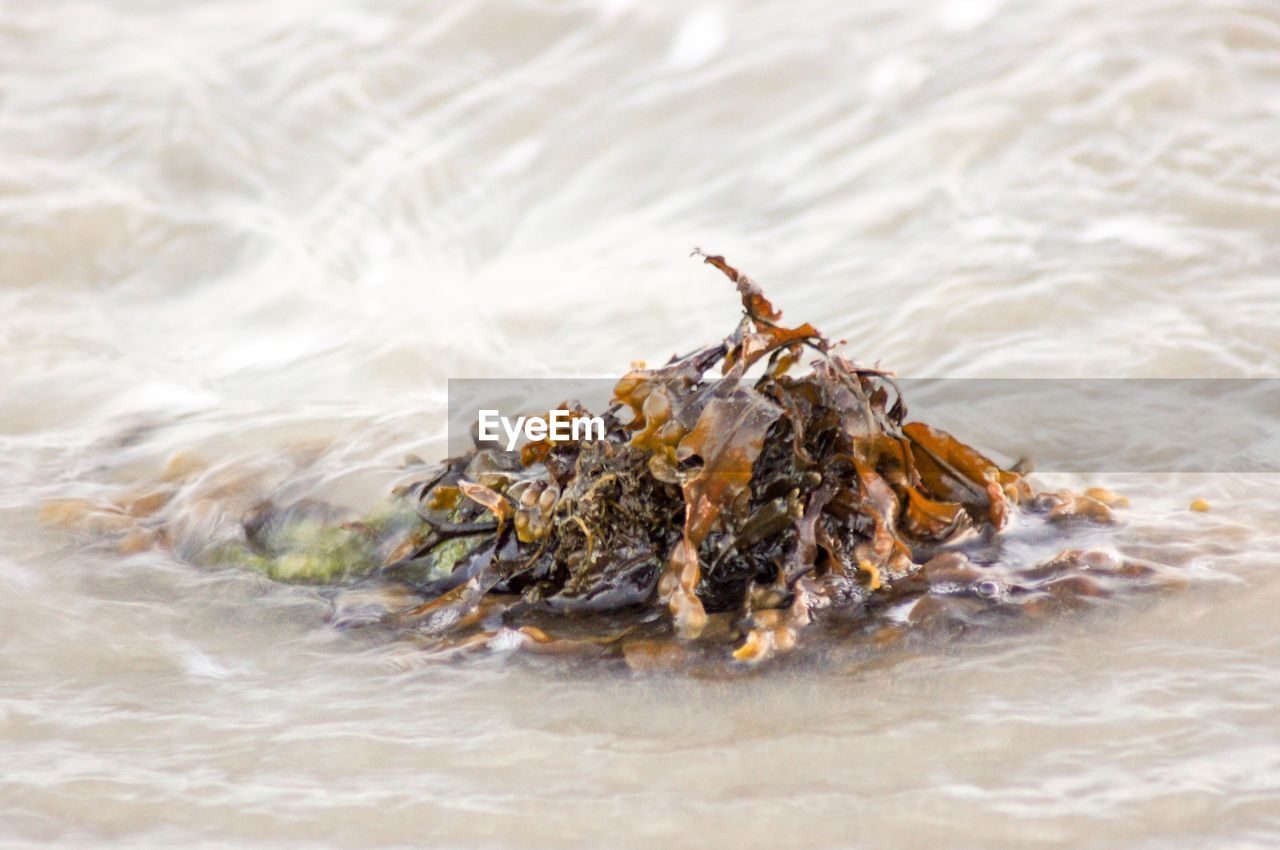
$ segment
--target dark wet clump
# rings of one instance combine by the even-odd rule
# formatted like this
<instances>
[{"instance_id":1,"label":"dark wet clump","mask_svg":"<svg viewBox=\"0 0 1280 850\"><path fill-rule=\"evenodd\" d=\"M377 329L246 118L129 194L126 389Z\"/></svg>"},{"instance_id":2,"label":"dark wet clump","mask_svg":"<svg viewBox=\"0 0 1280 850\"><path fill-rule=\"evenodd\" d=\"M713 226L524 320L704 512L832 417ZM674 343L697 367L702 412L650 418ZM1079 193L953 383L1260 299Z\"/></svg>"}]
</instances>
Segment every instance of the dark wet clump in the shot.
<instances>
[{"instance_id":1,"label":"dark wet clump","mask_svg":"<svg viewBox=\"0 0 1280 850\"><path fill-rule=\"evenodd\" d=\"M425 602L398 617L439 648L515 644L537 649L623 654L634 666L666 665L720 651L741 662L757 662L793 649L816 621L827 620L827 631L881 629L881 637L912 625L953 629L985 621L996 609L1029 612L1072 606L1077 599L1106 596L1117 581L1148 578L1156 569L1098 552L1069 551L1031 570L1001 562L1001 533L1017 514L1052 528L1065 522L1108 523L1117 497L1105 491L1035 493L1020 472L1006 469L942 431L907 419L907 407L890 372L854 363L838 353L813 325L788 326L756 285L718 256L704 258L736 283L745 313L730 337L655 369L636 369L617 381L604 441L528 443L516 453L481 447L446 462L407 491L419 500L423 524L402 546L383 574L412 573L436 561L440 547L466 543L447 575L417 586Z\"/></svg>"},{"instance_id":2,"label":"dark wet clump","mask_svg":"<svg viewBox=\"0 0 1280 850\"><path fill-rule=\"evenodd\" d=\"M179 484L107 506L76 499L46 507L46 520L119 537L122 552L162 545L199 564L249 566L277 579L339 585L334 621L343 626L383 624L405 631L433 652L518 649L624 660L635 669L739 670L800 648L855 644L881 647L907 634L947 635L1091 604L1120 590L1168 584L1168 574L1155 565L1084 547L1126 502L1108 490L1036 492L1018 470L1005 468L941 430L910 419L892 374L848 360L810 323L790 328L756 285L718 256L704 257L738 287L744 315L728 338L653 369L636 368L617 381L602 440L530 442L516 451L479 447L432 467L415 460L391 510L361 519L312 500L255 503L229 531L197 520L228 513L216 475L201 473L207 494L170 516L163 511ZM193 473L180 465L170 480L191 481ZM585 414L574 401L557 408Z\"/></svg>"}]
</instances>

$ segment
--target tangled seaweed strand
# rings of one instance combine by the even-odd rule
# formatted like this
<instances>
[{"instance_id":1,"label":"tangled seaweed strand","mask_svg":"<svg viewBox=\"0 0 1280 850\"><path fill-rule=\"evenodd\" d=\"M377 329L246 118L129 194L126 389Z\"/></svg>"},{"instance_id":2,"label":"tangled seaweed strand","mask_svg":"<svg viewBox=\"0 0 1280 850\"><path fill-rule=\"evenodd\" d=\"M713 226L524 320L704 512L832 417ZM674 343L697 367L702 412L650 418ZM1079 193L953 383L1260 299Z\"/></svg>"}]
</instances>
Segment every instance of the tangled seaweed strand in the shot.
<instances>
[{"instance_id":1,"label":"tangled seaweed strand","mask_svg":"<svg viewBox=\"0 0 1280 850\"><path fill-rule=\"evenodd\" d=\"M745 314L729 338L653 369L635 369L617 381L603 441L527 443L519 452L480 447L450 461L415 489L427 531L405 546L390 566L392 571L435 557L442 545L467 542L448 575L418 589L430 599L400 620L453 646L494 639L482 623L500 623L507 638L552 649L564 643L543 629L574 626L603 646L632 629L678 638L626 653L645 667L644 652L676 656L707 631L710 614L730 622L710 637L729 640L735 660L754 663L794 648L801 632L825 612L855 612L928 581L926 563L953 575L968 562L947 548L961 540L991 539L1024 507L1056 519L1077 516L1106 523L1111 517L1105 498L1068 493L1036 495L1025 479L940 430L905 420L907 408L892 374L847 360L812 324L790 327L754 282L720 257L696 253L735 283ZM1151 567L1111 563L1111 572L1150 573ZM808 372L791 374L807 350L815 355ZM1061 564L1083 568L1080 553L1066 553ZM589 623L609 615L604 631ZM1101 595L1095 584L1080 594Z\"/></svg>"},{"instance_id":2,"label":"tangled seaweed strand","mask_svg":"<svg viewBox=\"0 0 1280 850\"><path fill-rule=\"evenodd\" d=\"M671 668L712 675L744 669L794 649L858 645L879 648L908 635L955 632L1093 603L1123 588L1140 590L1180 583L1167 569L1102 550L1056 549L1079 532L1090 538L1126 500L1104 489L1036 493L1018 470L1006 469L943 431L907 419L906 405L891 373L846 359L812 324L789 327L757 286L720 257L696 253L736 284L744 316L727 339L652 369L636 368L617 381L603 439L528 443L515 452L480 446L431 468L417 460L390 510L360 518L326 502L304 499L281 505L268 497L237 508L255 489L175 457L160 483L110 500L64 499L45 505L42 520L112 541L122 554L160 546L193 563L254 569L274 579L334 585L334 623L342 626L386 623L447 658L459 651L514 649L624 660L635 669Z\"/></svg>"}]
</instances>

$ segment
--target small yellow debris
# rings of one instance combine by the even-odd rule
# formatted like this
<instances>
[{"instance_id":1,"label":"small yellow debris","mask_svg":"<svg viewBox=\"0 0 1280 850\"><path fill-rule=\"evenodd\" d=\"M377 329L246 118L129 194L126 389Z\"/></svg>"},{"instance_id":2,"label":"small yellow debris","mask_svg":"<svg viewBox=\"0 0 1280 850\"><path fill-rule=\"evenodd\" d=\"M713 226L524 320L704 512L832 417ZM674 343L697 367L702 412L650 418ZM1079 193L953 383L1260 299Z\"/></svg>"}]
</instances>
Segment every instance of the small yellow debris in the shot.
<instances>
[{"instance_id":1,"label":"small yellow debris","mask_svg":"<svg viewBox=\"0 0 1280 850\"><path fill-rule=\"evenodd\" d=\"M879 590L882 586L882 581L880 575L879 569L867 559L862 559L858 565L858 569L867 574L868 578L867 584L870 590Z\"/></svg>"},{"instance_id":2,"label":"small yellow debris","mask_svg":"<svg viewBox=\"0 0 1280 850\"><path fill-rule=\"evenodd\" d=\"M772 653L772 630L757 628L752 630L747 634L745 642L732 653L735 660L751 663L757 663L767 659Z\"/></svg>"},{"instance_id":3,"label":"small yellow debris","mask_svg":"<svg viewBox=\"0 0 1280 850\"><path fill-rule=\"evenodd\" d=\"M780 654L788 653L795 648L797 641L797 633L791 617L786 611L778 609L755 611L753 615L754 626L747 634L743 643L733 653L733 658L738 661L753 664L758 664Z\"/></svg>"},{"instance_id":4,"label":"small yellow debris","mask_svg":"<svg viewBox=\"0 0 1280 850\"><path fill-rule=\"evenodd\" d=\"M1189 504L1189 509L1196 512L1209 512L1211 508L1209 502L1202 498L1197 498Z\"/></svg>"},{"instance_id":5,"label":"small yellow debris","mask_svg":"<svg viewBox=\"0 0 1280 850\"><path fill-rule=\"evenodd\" d=\"M427 504L429 510L452 510L457 507L461 500L461 493L458 487L450 485L442 485L431 489Z\"/></svg>"},{"instance_id":6,"label":"small yellow debris","mask_svg":"<svg viewBox=\"0 0 1280 850\"><path fill-rule=\"evenodd\" d=\"M1101 502L1109 507L1130 507L1130 502L1128 498L1107 488L1101 487L1091 487L1085 490L1085 495Z\"/></svg>"},{"instance_id":7,"label":"small yellow debris","mask_svg":"<svg viewBox=\"0 0 1280 850\"><path fill-rule=\"evenodd\" d=\"M703 605L696 595L691 591L681 586L670 596L668 604L671 611L677 636L683 640L693 640L700 636L707 622L707 616Z\"/></svg>"},{"instance_id":8,"label":"small yellow debris","mask_svg":"<svg viewBox=\"0 0 1280 850\"><path fill-rule=\"evenodd\" d=\"M525 626L516 630L535 642L545 644L553 642L554 639L549 636L545 631L535 626Z\"/></svg>"}]
</instances>

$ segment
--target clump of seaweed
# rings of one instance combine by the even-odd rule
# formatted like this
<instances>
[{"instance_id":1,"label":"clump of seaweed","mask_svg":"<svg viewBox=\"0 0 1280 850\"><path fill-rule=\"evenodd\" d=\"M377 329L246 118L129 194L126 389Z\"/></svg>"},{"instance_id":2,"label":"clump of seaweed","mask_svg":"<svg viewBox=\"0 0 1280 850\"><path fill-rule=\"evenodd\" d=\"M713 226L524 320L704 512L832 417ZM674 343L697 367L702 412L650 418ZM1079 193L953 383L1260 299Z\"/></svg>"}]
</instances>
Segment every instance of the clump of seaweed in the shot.
<instances>
[{"instance_id":1,"label":"clump of seaweed","mask_svg":"<svg viewBox=\"0 0 1280 850\"><path fill-rule=\"evenodd\" d=\"M1038 563L1008 556L1003 544L1010 525L1038 526L1032 537L1062 537L1073 524L1107 525L1126 500L1107 490L1036 492L1019 469L1006 468L941 430L907 419L907 406L892 373L851 361L811 324L789 326L756 284L720 257L696 253L736 285L744 314L730 336L654 369L636 368L617 381L603 439L531 442L511 451L484 445L428 468L397 491L398 503L380 515L352 520L321 502L261 503L245 514L233 535L194 544L176 519L156 519L174 488L151 497L147 506L53 506L52 520L120 533L122 551L163 545L202 563L249 566L280 580L345 583L335 619L346 624L378 622L406 630L431 650L517 649L624 659L635 668L725 664L747 667L793 650L819 630L830 639L868 638L876 647L917 627L951 632L1087 603L1124 586L1140 588L1170 583L1160 567L1102 550L1069 549Z\"/></svg>"},{"instance_id":2,"label":"clump of seaweed","mask_svg":"<svg viewBox=\"0 0 1280 850\"><path fill-rule=\"evenodd\" d=\"M617 381L603 441L529 443L517 451L478 447L449 461L409 491L419 499L423 524L384 569L388 574L438 560L440 550L465 539L465 553L448 558L448 573L417 588L429 601L400 616L421 634L442 636L471 628L468 640L488 640L498 633L477 623L486 598L516 599L493 621L535 643L553 643L547 628L609 614L613 628L628 621L687 645L707 633L709 616L724 615L710 638L729 641L737 661L758 662L795 647L801 633L825 612L848 615L929 586L929 574L937 570L976 586L983 576L955 547L962 541L991 541L1020 509L1060 521L1074 516L1105 523L1112 519L1105 492L1036 494L1020 472L1003 467L943 431L907 419L907 406L891 373L848 360L811 324L789 327L758 286L719 256L697 254L736 284L744 314L728 338L653 369L635 369ZM1060 573L1089 569L1079 553L1067 553ZM988 582L987 597L1009 593L1007 583ZM1100 596L1104 591L1090 578L1080 593ZM793 375L806 353L814 355L809 369ZM1129 571L1147 575L1150 567L1128 563Z\"/></svg>"}]
</instances>

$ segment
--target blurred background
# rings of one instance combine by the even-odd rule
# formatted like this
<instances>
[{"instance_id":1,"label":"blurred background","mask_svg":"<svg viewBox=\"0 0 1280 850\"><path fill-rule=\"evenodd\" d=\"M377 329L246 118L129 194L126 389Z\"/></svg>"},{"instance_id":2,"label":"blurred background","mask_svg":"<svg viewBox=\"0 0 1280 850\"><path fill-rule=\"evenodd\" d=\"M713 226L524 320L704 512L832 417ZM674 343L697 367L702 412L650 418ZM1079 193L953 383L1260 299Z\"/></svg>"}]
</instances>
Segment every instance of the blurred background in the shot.
<instances>
[{"instance_id":1,"label":"blurred background","mask_svg":"<svg viewBox=\"0 0 1280 850\"><path fill-rule=\"evenodd\" d=\"M35 521L44 500L159 479L176 454L211 469L183 500L237 475L256 491L322 496L365 508L386 492L404 452L440 453L447 378L614 375L725 335L739 312L725 281L687 257L694 245L723 254L762 283L790 320L814 322L855 356L912 377L1255 378L1280 375L1280 8L1268 0L1076 2L538 2L7 0L0 9L0 837L11 846L669 845L671 841L753 846L1268 846L1280 839L1280 758L1276 475L1055 477L1046 485L1108 484L1133 497L1133 515L1116 542L1186 566L1194 592L997 647L832 678L794 672L744 684L558 677L501 663L398 672L406 648L332 632L317 594L237 572L199 572L158 551L123 556L70 542ZM1192 497L1210 498L1211 515L1188 514Z\"/></svg>"}]
</instances>

